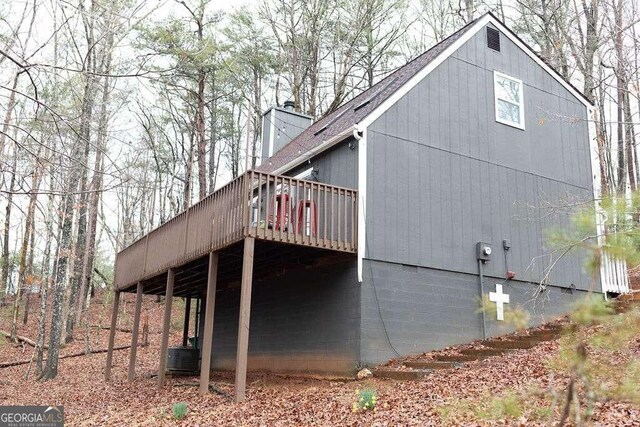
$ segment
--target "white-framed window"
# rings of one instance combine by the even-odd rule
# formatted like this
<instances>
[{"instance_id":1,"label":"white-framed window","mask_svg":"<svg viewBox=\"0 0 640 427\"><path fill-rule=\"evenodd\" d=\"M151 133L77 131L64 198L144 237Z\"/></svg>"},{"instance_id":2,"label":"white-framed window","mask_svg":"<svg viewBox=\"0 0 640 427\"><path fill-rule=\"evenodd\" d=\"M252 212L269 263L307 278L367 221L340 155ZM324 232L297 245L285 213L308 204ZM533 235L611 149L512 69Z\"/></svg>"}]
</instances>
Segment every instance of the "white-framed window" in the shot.
<instances>
[{"instance_id":1,"label":"white-framed window","mask_svg":"<svg viewBox=\"0 0 640 427\"><path fill-rule=\"evenodd\" d=\"M496 121L501 123L521 129L525 130L524 113L523 84L522 80L494 71L494 84L495 106Z\"/></svg>"}]
</instances>

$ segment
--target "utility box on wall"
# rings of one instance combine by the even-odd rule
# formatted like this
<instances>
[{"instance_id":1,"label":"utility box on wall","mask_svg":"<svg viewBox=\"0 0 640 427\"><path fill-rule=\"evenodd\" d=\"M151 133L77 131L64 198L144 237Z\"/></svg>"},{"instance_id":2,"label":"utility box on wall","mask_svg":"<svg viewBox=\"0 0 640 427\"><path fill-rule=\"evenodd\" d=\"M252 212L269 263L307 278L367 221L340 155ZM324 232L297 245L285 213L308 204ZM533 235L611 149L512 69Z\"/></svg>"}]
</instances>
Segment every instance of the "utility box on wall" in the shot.
<instances>
[{"instance_id":1,"label":"utility box on wall","mask_svg":"<svg viewBox=\"0 0 640 427\"><path fill-rule=\"evenodd\" d=\"M476 257L478 260L482 260L483 262L490 261L492 250L491 246L489 243L479 242L476 245Z\"/></svg>"}]
</instances>

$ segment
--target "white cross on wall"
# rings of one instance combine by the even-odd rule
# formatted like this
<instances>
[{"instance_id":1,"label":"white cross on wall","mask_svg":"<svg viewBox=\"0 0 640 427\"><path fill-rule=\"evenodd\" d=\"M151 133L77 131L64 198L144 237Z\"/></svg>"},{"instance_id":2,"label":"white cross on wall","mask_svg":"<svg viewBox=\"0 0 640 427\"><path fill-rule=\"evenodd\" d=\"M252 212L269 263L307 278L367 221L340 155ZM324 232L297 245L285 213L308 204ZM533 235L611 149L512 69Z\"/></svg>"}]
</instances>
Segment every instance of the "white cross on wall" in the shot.
<instances>
[{"instance_id":1,"label":"white cross on wall","mask_svg":"<svg viewBox=\"0 0 640 427\"><path fill-rule=\"evenodd\" d=\"M489 292L489 300L496 303L497 313L497 320L504 321L504 304L509 303L509 295L503 293L503 286L500 284L496 284L496 292Z\"/></svg>"}]
</instances>

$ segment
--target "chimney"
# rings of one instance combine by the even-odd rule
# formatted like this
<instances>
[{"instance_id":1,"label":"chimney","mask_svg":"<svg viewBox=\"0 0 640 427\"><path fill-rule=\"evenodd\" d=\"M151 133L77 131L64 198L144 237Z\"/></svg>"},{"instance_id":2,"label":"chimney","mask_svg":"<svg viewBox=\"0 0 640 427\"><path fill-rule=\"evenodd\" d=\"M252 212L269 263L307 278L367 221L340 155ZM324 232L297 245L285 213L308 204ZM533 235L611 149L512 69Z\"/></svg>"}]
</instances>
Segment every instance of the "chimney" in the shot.
<instances>
[{"instance_id":1,"label":"chimney","mask_svg":"<svg viewBox=\"0 0 640 427\"><path fill-rule=\"evenodd\" d=\"M295 103L289 100L284 102L283 107L272 107L263 114L262 131L262 162L271 157L313 123L313 117L295 111Z\"/></svg>"}]
</instances>

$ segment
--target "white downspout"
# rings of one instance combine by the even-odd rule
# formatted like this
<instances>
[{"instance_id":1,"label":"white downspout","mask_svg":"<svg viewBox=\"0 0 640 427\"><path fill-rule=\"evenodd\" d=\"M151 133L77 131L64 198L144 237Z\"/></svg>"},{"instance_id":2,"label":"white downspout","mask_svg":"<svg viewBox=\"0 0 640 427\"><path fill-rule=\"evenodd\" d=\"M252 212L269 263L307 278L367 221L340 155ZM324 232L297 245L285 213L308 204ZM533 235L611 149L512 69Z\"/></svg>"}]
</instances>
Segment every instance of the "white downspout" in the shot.
<instances>
[{"instance_id":1,"label":"white downspout","mask_svg":"<svg viewBox=\"0 0 640 427\"><path fill-rule=\"evenodd\" d=\"M353 134L354 138L358 141L358 221L357 254L357 268L358 280L361 284L363 280L363 261L365 256L366 242L366 201L367 179L367 128L361 128L356 124Z\"/></svg>"}]
</instances>

